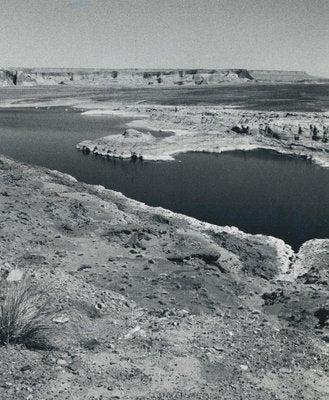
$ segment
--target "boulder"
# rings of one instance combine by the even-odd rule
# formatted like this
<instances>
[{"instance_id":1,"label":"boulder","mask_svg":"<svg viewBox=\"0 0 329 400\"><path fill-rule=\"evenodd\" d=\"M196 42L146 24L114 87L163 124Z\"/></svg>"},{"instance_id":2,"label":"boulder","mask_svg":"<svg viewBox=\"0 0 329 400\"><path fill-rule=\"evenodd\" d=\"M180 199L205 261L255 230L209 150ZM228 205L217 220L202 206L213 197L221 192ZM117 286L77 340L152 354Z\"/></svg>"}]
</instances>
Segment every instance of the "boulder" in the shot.
<instances>
[{"instance_id":1,"label":"boulder","mask_svg":"<svg viewBox=\"0 0 329 400\"><path fill-rule=\"evenodd\" d=\"M7 277L7 281L10 282L17 282L21 281L24 275L24 271L20 269L14 269L10 271Z\"/></svg>"}]
</instances>

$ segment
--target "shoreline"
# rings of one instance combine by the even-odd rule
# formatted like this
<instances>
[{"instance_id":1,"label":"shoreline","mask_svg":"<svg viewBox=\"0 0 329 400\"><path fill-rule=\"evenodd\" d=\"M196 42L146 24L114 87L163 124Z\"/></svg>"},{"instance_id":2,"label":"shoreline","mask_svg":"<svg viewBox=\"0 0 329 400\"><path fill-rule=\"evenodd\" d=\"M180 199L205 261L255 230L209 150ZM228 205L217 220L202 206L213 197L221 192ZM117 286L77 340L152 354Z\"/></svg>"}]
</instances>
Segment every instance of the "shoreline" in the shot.
<instances>
[{"instance_id":1,"label":"shoreline","mask_svg":"<svg viewBox=\"0 0 329 400\"><path fill-rule=\"evenodd\" d=\"M7 163L15 168L21 166L28 169L34 170L61 180L66 185L70 186L81 185L87 189L87 193L90 190L97 195L109 197L113 201L117 201L124 204L129 208L133 209L135 213L143 212L160 216L165 219L174 219L188 224L191 228L204 233L223 234L229 234L244 240L259 241L268 246L273 246L277 252L277 256L280 261L279 267L281 268L278 272L278 280L289 280L292 275L291 267L302 247L312 241L329 241L329 238L317 239L310 239L303 243L297 251L294 251L291 246L282 239L269 235L248 233L235 226L225 226L213 224L184 214L175 212L160 206L150 206L140 201L127 197L121 192L106 188L101 185L95 185L86 183L78 180L72 175L52 169L16 160L8 156L0 154L0 165Z\"/></svg>"},{"instance_id":2,"label":"shoreline","mask_svg":"<svg viewBox=\"0 0 329 400\"><path fill-rule=\"evenodd\" d=\"M128 129L136 127L154 131L173 132L175 135L159 139L155 138L153 142L156 146L163 141L165 147L159 149L164 151L165 155L159 155L159 153L142 155L145 161L174 161L177 155L185 153L200 153L219 154L234 151L250 151L261 149L275 152L285 155L309 160L323 168L329 168L329 155L320 156L314 152L307 151L303 152L297 147L293 149L287 146L292 145L259 136L245 136L227 131L228 126L225 120L221 127L221 131L215 131L212 125L212 130L209 134L209 124L205 124L204 131L199 134L198 125L192 122L188 130L185 124L191 122L187 118L178 124L179 128L175 127L175 122L167 118L166 111L173 112L176 108L172 106L140 105L135 106L119 103L111 105L105 103L102 109L93 109L93 104L88 104L92 109L82 111L81 116L117 116L130 118L135 117L139 118L125 123ZM230 107L198 106L191 106L200 115L208 112L211 118L222 113L230 118L229 122L241 116L241 111ZM250 116L259 115L257 116L276 115L281 117L290 113L295 121L301 113L267 112L252 112L248 110L242 110L243 114ZM106 150L99 149L96 154L101 157L131 159L130 151L122 155L118 154L108 154ZM323 113L302 113L303 118L326 118L329 122L329 112ZM84 141L78 144L77 148L81 150L85 143L90 143L90 153L93 153L92 147L97 146L105 139L101 138L94 141ZM191 107L187 106L179 106L180 117L182 117ZM84 108L78 99L79 105L72 105L73 110ZM205 138L208 140L201 147L199 142ZM111 140L118 136L112 135L104 138ZM236 229L244 234L249 235L233 225L232 229ZM218 145L214 147L214 137L218 139ZM187 142L186 147L180 148L184 140ZM226 228L218 225L213 225L222 228ZM118 135L121 142L122 136ZM194 142L189 141L192 137ZM26 107L33 107L32 104ZM160 112L161 118L158 118ZM297 249L294 254L298 253ZM282 240L277 238L273 239Z\"/></svg>"},{"instance_id":3,"label":"shoreline","mask_svg":"<svg viewBox=\"0 0 329 400\"><path fill-rule=\"evenodd\" d=\"M317 392L324 399L328 397L328 327L319 327L321 311L328 309L328 257L329 239L315 239L305 242L297 253L281 240L270 236L247 234L235 227L220 227L158 207L151 207L104 187L82 183L67 174L0 156L1 209L0 234L1 254L0 270L2 282L6 282L8 271L21 272L31 278L34 290L45 291L59 322L51 321L52 333L48 338L53 348L46 351L6 346L0 347L1 367L0 397L8 399L27 398L33 391L33 397L51 400L55 398L130 398L134 400L164 398L217 399L219 394L233 400L235 388L251 399L267 400L275 397L283 385L294 393L289 397L298 400L300 391L318 386ZM224 370L226 379L217 380ZM24 390L28 378L30 391ZM308 399L314 398L315 391L311 391ZM192 378L194 392L189 391Z\"/></svg>"},{"instance_id":4,"label":"shoreline","mask_svg":"<svg viewBox=\"0 0 329 400\"><path fill-rule=\"evenodd\" d=\"M91 184L80 181L70 174L40 166L16 160L0 153L0 161L8 162L14 165L21 165L30 168L43 171L49 175L63 179L67 184L72 185L78 184L86 187L101 195L110 195L110 197L123 202L127 204L137 212L144 211L148 213L160 215L164 218L171 218L178 219L185 222L194 229L204 232L211 232L215 234L223 233L228 234L247 240L266 241L266 245L273 246L276 248L278 256L282 263L282 269L278 275L280 280L290 280L291 273L290 268L292 263L296 258L301 248L310 242L320 240L329 242L329 238L318 239L316 238L308 240L301 245L299 249L295 250L287 243L282 239L273 236L260 233L249 233L242 230L238 226L219 225L200 220L182 213L175 212L160 206L151 206L145 203L126 196L122 192L107 188L102 185ZM251 151L249 150L236 150L239 151Z\"/></svg>"},{"instance_id":5,"label":"shoreline","mask_svg":"<svg viewBox=\"0 0 329 400\"><path fill-rule=\"evenodd\" d=\"M271 149L282 154L291 155L306 159L310 159L319 166L329 168L329 145L320 141L313 141L309 139L308 126L315 123L329 127L329 112L315 113L252 112L248 110L240 110L222 107L198 106L193 107L183 106L178 107L149 105L145 106L123 106L118 110L117 104L114 111L109 105L106 109L89 110L81 114L87 116L107 116L116 115L133 117L134 115L141 118L124 124L129 128L156 131L169 131L175 134L169 137L155 138L136 135L127 141L122 135L111 135L90 141L86 140L76 145L77 149L101 156L126 159L131 158L133 153L146 160L155 161L167 161L174 160L174 155L181 153L192 152L221 153L225 151L263 149ZM258 133L258 126L262 126L267 120L271 121L282 138L276 139ZM239 123L242 119L243 123L251 126L249 135L235 133L230 129ZM303 132L298 141L293 140L293 136L298 124L302 126Z\"/></svg>"}]
</instances>

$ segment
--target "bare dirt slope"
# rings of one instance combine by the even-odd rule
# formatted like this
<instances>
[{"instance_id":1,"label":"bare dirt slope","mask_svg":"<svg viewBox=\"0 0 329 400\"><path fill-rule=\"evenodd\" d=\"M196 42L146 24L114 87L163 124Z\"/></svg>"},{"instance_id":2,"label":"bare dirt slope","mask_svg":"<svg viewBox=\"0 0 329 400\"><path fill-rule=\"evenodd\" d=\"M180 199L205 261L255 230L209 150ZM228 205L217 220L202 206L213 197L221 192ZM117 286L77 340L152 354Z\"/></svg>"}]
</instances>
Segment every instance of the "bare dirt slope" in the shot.
<instances>
[{"instance_id":1,"label":"bare dirt slope","mask_svg":"<svg viewBox=\"0 0 329 400\"><path fill-rule=\"evenodd\" d=\"M31 278L36 291L45 289L56 315L48 351L11 346L0 348L0 399L104 399L255 399L259 400L282 399L329 399L328 354L329 331L328 278L329 246L327 240L307 242L297 256L282 242L269 237L247 235L234 229L214 227L161 209L150 208L111 191L77 182L69 176L20 163L0 157L0 274L3 281L13 269L24 270Z\"/></svg>"}]
</instances>

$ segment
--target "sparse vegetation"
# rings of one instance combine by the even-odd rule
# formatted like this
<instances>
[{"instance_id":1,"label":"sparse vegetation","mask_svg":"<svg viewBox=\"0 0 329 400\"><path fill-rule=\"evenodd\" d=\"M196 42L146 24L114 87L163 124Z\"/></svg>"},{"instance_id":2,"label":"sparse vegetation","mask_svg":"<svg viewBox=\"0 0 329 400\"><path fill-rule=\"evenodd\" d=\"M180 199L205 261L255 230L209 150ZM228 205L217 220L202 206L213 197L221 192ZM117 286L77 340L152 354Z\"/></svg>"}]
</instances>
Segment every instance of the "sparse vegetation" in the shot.
<instances>
[{"instance_id":1,"label":"sparse vegetation","mask_svg":"<svg viewBox=\"0 0 329 400\"><path fill-rule=\"evenodd\" d=\"M152 77L152 74L148 72L144 72L143 74L143 78L146 79L148 79Z\"/></svg>"},{"instance_id":2,"label":"sparse vegetation","mask_svg":"<svg viewBox=\"0 0 329 400\"><path fill-rule=\"evenodd\" d=\"M48 340L51 327L50 323L50 319L54 314L49 308L49 300L44 292L37 292L36 290L28 279L24 279L20 282L5 283L2 288L1 292L0 313L0 345L17 344L22 344L29 348L33 348L44 349L49 347Z\"/></svg>"}]
</instances>

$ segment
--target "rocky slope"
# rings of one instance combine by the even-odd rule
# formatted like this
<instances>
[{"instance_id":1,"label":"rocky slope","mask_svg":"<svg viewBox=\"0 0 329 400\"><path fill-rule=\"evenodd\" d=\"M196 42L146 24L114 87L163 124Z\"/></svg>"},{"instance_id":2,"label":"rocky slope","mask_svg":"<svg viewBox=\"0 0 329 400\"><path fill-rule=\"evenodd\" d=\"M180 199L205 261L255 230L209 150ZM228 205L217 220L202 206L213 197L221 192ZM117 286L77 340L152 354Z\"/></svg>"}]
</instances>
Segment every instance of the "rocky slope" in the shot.
<instances>
[{"instance_id":1,"label":"rocky slope","mask_svg":"<svg viewBox=\"0 0 329 400\"><path fill-rule=\"evenodd\" d=\"M256 81L277 82L308 82L321 81L320 78L313 77L304 72L298 71L249 71L245 69L194 69L146 70L134 69L122 70L90 69L77 69L35 68L29 69L25 68L19 69L0 69L0 86L16 86L53 85L61 84L70 85L110 85L128 87L136 87L154 85L154 86L201 85L207 84L212 85L231 82L236 83Z\"/></svg>"},{"instance_id":2,"label":"rocky slope","mask_svg":"<svg viewBox=\"0 0 329 400\"><path fill-rule=\"evenodd\" d=\"M140 399L253 399L257 400L328 399L329 324L328 284L329 240L316 240L306 243L296 255L281 241L270 237L247 235L233 228L217 227L161 209L148 207L115 192L77 182L72 177L0 157L0 264L1 282L7 280L11 270L19 270L30 276L36 291L46 288L53 309L57 314L49 340L52 346L46 351L9 346L0 348L0 399L16 399Z\"/></svg>"}]
</instances>

